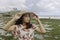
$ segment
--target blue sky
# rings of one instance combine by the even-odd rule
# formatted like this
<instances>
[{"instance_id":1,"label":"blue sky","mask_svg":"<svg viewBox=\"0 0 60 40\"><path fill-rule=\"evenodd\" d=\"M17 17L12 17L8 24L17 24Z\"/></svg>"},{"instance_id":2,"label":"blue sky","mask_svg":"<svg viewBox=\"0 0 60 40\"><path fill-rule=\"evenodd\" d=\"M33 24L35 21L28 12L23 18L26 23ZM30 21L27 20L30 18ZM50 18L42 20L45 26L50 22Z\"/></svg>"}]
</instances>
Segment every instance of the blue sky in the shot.
<instances>
[{"instance_id":1,"label":"blue sky","mask_svg":"<svg viewBox=\"0 0 60 40\"><path fill-rule=\"evenodd\" d=\"M26 10L34 12L36 12L37 15L42 16L42 15L45 16L53 15L56 16L60 16L60 0L0 0L0 12L13 10L13 8L17 8L19 10Z\"/></svg>"}]
</instances>

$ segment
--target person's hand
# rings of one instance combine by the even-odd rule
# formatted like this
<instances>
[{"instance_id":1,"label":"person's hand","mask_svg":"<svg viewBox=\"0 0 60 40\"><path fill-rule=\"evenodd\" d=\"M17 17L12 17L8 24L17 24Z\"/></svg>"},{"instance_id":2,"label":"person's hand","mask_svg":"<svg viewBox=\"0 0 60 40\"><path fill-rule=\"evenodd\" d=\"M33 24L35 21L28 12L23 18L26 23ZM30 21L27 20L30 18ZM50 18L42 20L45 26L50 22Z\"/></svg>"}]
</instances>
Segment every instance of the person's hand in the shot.
<instances>
[{"instance_id":1,"label":"person's hand","mask_svg":"<svg viewBox=\"0 0 60 40\"><path fill-rule=\"evenodd\" d=\"M18 13L17 12L13 18L16 20L18 20L19 19L21 14Z\"/></svg>"},{"instance_id":2,"label":"person's hand","mask_svg":"<svg viewBox=\"0 0 60 40\"><path fill-rule=\"evenodd\" d=\"M33 19L35 19L37 22L39 20L38 16L34 16Z\"/></svg>"},{"instance_id":3,"label":"person's hand","mask_svg":"<svg viewBox=\"0 0 60 40\"><path fill-rule=\"evenodd\" d=\"M22 16L20 15L25 14L25 12L19 12L21 13L16 13L14 17L15 20L17 20Z\"/></svg>"}]
</instances>

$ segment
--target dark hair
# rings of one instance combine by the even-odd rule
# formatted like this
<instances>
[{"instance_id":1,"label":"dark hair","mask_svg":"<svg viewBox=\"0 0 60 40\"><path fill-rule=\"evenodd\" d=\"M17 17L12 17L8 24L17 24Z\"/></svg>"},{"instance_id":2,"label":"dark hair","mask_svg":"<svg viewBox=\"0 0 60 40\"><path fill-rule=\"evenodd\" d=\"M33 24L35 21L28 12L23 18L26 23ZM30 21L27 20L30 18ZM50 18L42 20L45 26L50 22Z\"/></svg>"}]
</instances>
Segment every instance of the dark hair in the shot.
<instances>
[{"instance_id":1,"label":"dark hair","mask_svg":"<svg viewBox=\"0 0 60 40\"><path fill-rule=\"evenodd\" d=\"M25 15L29 15L30 18L30 13L26 12L28 13L23 14L16 22L15 25L17 25L22 24L23 20L23 18ZM26 29L28 29L32 27L32 24L30 22L25 24L27 25Z\"/></svg>"}]
</instances>

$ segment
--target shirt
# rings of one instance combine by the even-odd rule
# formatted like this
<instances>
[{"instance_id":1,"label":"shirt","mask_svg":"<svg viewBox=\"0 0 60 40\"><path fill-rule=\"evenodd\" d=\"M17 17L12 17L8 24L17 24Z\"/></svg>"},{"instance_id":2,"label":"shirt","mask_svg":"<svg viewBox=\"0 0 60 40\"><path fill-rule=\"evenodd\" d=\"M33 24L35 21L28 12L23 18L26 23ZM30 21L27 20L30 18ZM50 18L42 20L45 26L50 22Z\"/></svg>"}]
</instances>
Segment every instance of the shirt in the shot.
<instances>
[{"instance_id":1,"label":"shirt","mask_svg":"<svg viewBox=\"0 0 60 40\"><path fill-rule=\"evenodd\" d=\"M13 29L12 33L14 36L14 38L18 38L18 40L35 40L33 39L34 37L34 32L38 27L34 24L33 23L33 27L28 29L24 29L22 24L18 24L20 25L15 25L14 30Z\"/></svg>"}]
</instances>

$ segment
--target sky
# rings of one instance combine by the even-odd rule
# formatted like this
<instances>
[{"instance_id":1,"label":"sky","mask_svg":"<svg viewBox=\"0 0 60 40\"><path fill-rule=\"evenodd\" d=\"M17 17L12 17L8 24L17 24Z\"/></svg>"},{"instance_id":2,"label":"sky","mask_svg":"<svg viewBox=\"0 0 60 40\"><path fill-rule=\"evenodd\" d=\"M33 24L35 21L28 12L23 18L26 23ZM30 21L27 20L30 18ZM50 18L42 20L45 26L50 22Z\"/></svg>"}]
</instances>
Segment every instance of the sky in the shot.
<instances>
[{"instance_id":1,"label":"sky","mask_svg":"<svg viewBox=\"0 0 60 40\"><path fill-rule=\"evenodd\" d=\"M19 10L26 10L34 12L36 12L37 15L42 16L60 16L60 0L0 0L0 12L10 11L14 9L12 8L17 8Z\"/></svg>"}]
</instances>

